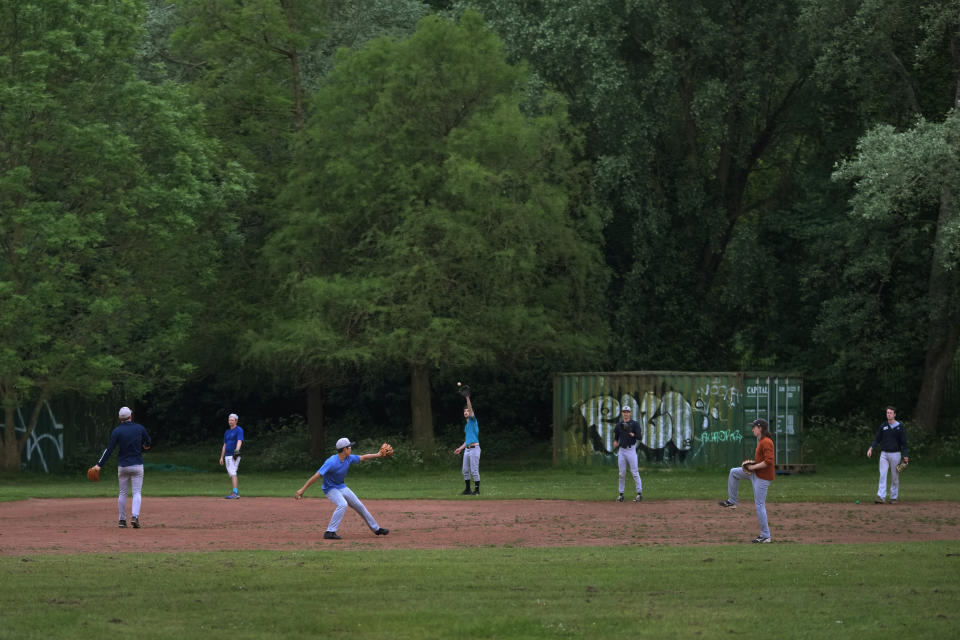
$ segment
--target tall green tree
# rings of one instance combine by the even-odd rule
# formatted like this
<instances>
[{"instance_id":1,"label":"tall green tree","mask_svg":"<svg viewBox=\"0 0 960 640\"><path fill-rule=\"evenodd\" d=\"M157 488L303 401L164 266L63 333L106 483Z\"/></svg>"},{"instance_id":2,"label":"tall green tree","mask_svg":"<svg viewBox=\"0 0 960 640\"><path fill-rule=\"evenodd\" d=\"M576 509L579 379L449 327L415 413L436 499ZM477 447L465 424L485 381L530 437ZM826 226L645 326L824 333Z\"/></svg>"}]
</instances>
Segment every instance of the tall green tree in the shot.
<instances>
[{"instance_id":1,"label":"tall green tree","mask_svg":"<svg viewBox=\"0 0 960 640\"><path fill-rule=\"evenodd\" d=\"M597 195L612 214L605 229L607 262L617 274L610 298L619 302L612 323L625 344L612 358L615 366L669 368L731 366L741 356L772 356L765 346L744 344L737 333L746 319L775 331L782 325L770 300L762 300L765 291L741 286L740 272L754 272L761 253L746 251L764 220L787 209L798 195L801 174L815 149L809 140L819 133L814 115L816 89L809 81L815 59L802 32L797 29L798 0L664 3L651 0L518 3L502 0L467 0L464 4L479 7L510 46L513 56L530 60L539 75L570 98L573 118L587 127L587 151L593 162ZM731 285L751 295L737 300L726 292ZM778 278L774 290L789 290ZM757 312L746 317L744 306ZM776 249L761 248L776 257Z\"/></svg>"},{"instance_id":2,"label":"tall green tree","mask_svg":"<svg viewBox=\"0 0 960 640\"><path fill-rule=\"evenodd\" d=\"M830 44L819 62L821 75L859 92L859 104L872 126L859 142L855 155L839 169L836 177L854 186L849 208L854 227L845 240L846 266L839 272L848 288L827 300L820 333L820 341L832 346L839 362L848 362L848 370L898 372L892 376L918 381L904 385L916 401L911 418L930 431L938 429L946 378L960 340L960 277L957 199L958 142L957 111L960 106L960 2L883 2L863 0L847 7L816 3L810 17L829 25Z\"/></svg>"},{"instance_id":3,"label":"tall green tree","mask_svg":"<svg viewBox=\"0 0 960 640\"><path fill-rule=\"evenodd\" d=\"M91 3L68 0L33 2L2 0L0 4L0 391L5 427L0 440L0 464L7 471L19 470L22 448L36 424L42 403L62 392L100 394L119 382L133 398L154 384L183 377L190 365L173 355L188 333L205 287L217 278L220 240L233 229L228 203L243 193L244 175L238 168L218 168L215 147L202 133L202 111L190 105L181 88L168 84L155 86L137 79L132 66L143 16L141 3L120 0ZM19 407L29 415L26 437L17 437L13 417Z\"/></svg>"},{"instance_id":4,"label":"tall green tree","mask_svg":"<svg viewBox=\"0 0 960 640\"><path fill-rule=\"evenodd\" d=\"M275 267L287 275L289 291L337 292L349 313L327 317L326 324L338 338L335 349L313 355L334 365L339 354L368 352L375 358L404 364L410 371L412 436L422 448L434 446L430 375L439 365L464 366L567 352L589 355L607 336L598 308L606 277L599 251L602 221L586 195L586 176L574 158L580 141L569 125L564 101L558 95L531 89L527 69L507 63L502 42L485 27L479 15L467 12L457 23L434 16L422 19L415 34L406 40L377 39L356 53L344 54L313 101L311 117L281 209L290 208L290 218L268 245ZM304 308L294 296L288 306L299 322L313 322L312 305ZM343 329L348 317L360 323L348 334Z\"/></svg>"},{"instance_id":5,"label":"tall green tree","mask_svg":"<svg viewBox=\"0 0 960 640\"><path fill-rule=\"evenodd\" d=\"M347 372L339 358L337 367L322 369L309 354L318 353L316 326L313 331L287 321L285 314L289 291L279 285L261 256L265 240L285 218L277 208L277 197L292 169L294 144L303 134L308 114L308 95L324 83L338 48L358 48L374 37L408 35L428 9L416 0L242 0L235 2L188 0L178 3L173 14L160 21L155 57L189 82L197 98L207 106L209 133L221 140L227 153L252 171L257 178L257 190L238 211L243 236L230 277L222 281L222 298L231 311L212 310L206 322L207 332L196 344L206 357L208 375L213 375L234 393L254 381L260 383L266 380L305 389L311 453L320 458L325 446L324 403L325 386L344 380ZM308 304L317 297L308 290L300 290L299 304ZM173 31L168 48L161 38L166 31ZM331 310L325 306L314 311L322 319Z\"/></svg>"}]
</instances>

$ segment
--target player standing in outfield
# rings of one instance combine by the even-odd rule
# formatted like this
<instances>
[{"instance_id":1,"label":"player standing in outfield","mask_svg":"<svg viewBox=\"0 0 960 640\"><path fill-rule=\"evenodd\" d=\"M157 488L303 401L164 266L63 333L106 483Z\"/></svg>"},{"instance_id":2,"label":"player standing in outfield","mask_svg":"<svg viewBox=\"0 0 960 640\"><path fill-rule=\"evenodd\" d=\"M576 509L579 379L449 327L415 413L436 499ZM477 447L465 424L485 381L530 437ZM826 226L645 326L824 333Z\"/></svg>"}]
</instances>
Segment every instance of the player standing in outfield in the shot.
<instances>
[{"instance_id":1,"label":"player standing in outfield","mask_svg":"<svg viewBox=\"0 0 960 640\"><path fill-rule=\"evenodd\" d=\"M344 483L350 465L384 456L383 449L377 453L358 455L352 454L352 448L356 443L341 437L336 444L336 454L329 457L312 477L295 493L295 499L300 500L306 490L319 478L323 479L322 489L327 498L336 505L335 509L323 538L328 539L341 539L337 532L348 505L363 517L368 527L377 535L387 535L389 530L380 527L376 521L356 495Z\"/></svg>"},{"instance_id":2,"label":"player standing in outfield","mask_svg":"<svg viewBox=\"0 0 960 640\"><path fill-rule=\"evenodd\" d=\"M232 482L232 492L224 497L228 499L239 499L237 474L241 456L240 454L244 439L243 429L238 424L238 414L231 413L228 418L228 429L225 431L219 464L226 467L227 472Z\"/></svg>"},{"instance_id":3,"label":"player standing in outfield","mask_svg":"<svg viewBox=\"0 0 960 640\"><path fill-rule=\"evenodd\" d=\"M879 463L880 479L875 503L883 504L887 493L887 477L889 472L891 478L890 487L890 504L896 504L898 500L899 484L899 473L897 468L902 456L903 461L909 463L908 451L905 430L902 424L896 420L896 409L892 406L886 406L886 420L880 425L873 441L866 454L868 458L872 457L873 449L879 446L881 453Z\"/></svg>"},{"instance_id":4,"label":"player standing in outfield","mask_svg":"<svg viewBox=\"0 0 960 640\"><path fill-rule=\"evenodd\" d=\"M738 502L738 489L739 481L743 479L750 479L753 485L754 498L757 517L760 527L760 535L752 541L756 543L771 543L771 538L765 506L765 502L769 486L774 479L775 473L774 445L769 430L767 421L763 419L757 419L751 425L753 434L758 440L754 458L743 462L741 466L730 469L728 477L728 499L719 503L722 507L735 509Z\"/></svg>"},{"instance_id":5,"label":"player standing in outfield","mask_svg":"<svg viewBox=\"0 0 960 640\"><path fill-rule=\"evenodd\" d=\"M473 410L468 387L464 392L462 385L458 383L466 402L463 414L466 421L464 443L453 451L456 456L463 452L462 473L465 483L465 488L461 495L480 495L480 484L479 463L481 455L481 450L479 442L479 429L477 420ZM472 476L475 484L472 493L470 487L470 480Z\"/></svg>"},{"instance_id":6,"label":"player standing in outfield","mask_svg":"<svg viewBox=\"0 0 960 640\"><path fill-rule=\"evenodd\" d=\"M638 470L638 465L636 445L640 437L640 425L632 417L632 410L628 405L621 409L621 419L617 424L614 430L614 448L619 447L618 454L618 467L619 471L618 484L619 492L617 502L623 502L624 498L626 468L629 466L636 487L636 496L633 501L642 502L642 482Z\"/></svg>"},{"instance_id":7,"label":"player standing in outfield","mask_svg":"<svg viewBox=\"0 0 960 640\"><path fill-rule=\"evenodd\" d=\"M132 422L132 411L127 407L121 407L118 415L121 422L112 432L107 446L93 469L99 471L109 458L115 448L118 448L118 475L119 493L118 497L119 527L126 528L126 500L128 492L132 493L131 524L137 530L141 526L139 518L142 500L141 493L144 474L142 451L149 449L152 443L150 436L142 425Z\"/></svg>"}]
</instances>

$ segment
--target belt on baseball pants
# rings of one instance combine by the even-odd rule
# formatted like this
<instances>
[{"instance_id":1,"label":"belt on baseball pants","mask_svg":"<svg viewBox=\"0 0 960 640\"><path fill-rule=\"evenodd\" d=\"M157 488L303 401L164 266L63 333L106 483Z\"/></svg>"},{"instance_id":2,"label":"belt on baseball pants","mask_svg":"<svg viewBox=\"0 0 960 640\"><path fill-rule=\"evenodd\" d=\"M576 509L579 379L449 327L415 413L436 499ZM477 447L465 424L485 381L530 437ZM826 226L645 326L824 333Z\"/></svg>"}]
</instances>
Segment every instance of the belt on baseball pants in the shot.
<instances>
[{"instance_id":1,"label":"belt on baseball pants","mask_svg":"<svg viewBox=\"0 0 960 640\"><path fill-rule=\"evenodd\" d=\"M474 448L479 446L479 443L476 443L468 445L467 444L466 448Z\"/></svg>"},{"instance_id":2,"label":"belt on baseball pants","mask_svg":"<svg viewBox=\"0 0 960 640\"><path fill-rule=\"evenodd\" d=\"M622 446L619 448L624 449L631 449L636 445L631 445L627 446Z\"/></svg>"}]
</instances>

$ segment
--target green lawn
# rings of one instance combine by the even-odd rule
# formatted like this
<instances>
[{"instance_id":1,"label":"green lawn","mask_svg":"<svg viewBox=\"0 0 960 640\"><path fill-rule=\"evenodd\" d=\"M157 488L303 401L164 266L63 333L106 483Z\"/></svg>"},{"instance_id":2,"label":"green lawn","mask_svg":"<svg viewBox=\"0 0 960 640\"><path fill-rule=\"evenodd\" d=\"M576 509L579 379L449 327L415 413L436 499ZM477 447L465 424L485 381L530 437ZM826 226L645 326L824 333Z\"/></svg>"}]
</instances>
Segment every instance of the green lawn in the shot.
<instances>
[{"instance_id":1,"label":"green lawn","mask_svg":"<svg viewBox=\"0 0 960 640\"><path fill-rule=\"evenodd\" d=\"M244 552L16 557L0 557L3 582L0 591L0 638L30 639L107 637L243 639L248 638L410 638L872 638L955 638L960 620L960 542L931 543L789 546L569 548L555 549L480 548L454 551L375 551Z\"/></svg>"},{"instance_id":2,"label":"green lawn","mask_svg":"<svg viewBox=\"0 0 960 640\"><path fill-rule=\"evenodd\" d=\"M494 547L440 551L393 550L77 555L0 557L0 638L81 638L122 635L140 638L536 638L944 638L957 636L960 620L960 541L842 545L741 545L726 547L653 547L529 549ZM616 469L598 467L571 469L536 468L520 471L497 467L483 472L484 500L527 498L610 500L616 492ZM877 480L875 463L818 469L817 473L778 477L770 493L771 502L871 500ZM463 487L458 469L417 473L392 467L389 462L361 466L351 472L350 485L368 499L453 498ZM0 476L0 501L36 497L116 497L116 484L108 470L106 479L94 485L81 476ZM725 471L645 469L642 474L647 500L722 498L725 491ZM149 496L222 495L230 484L222 471L197 472L164 462L148 468L144 492ZM903 474L903 500L959 500L957 469L916 466ZM244 495L290 496L315 469L299 473L240 473Z\"/></svg>"}]
</instances>

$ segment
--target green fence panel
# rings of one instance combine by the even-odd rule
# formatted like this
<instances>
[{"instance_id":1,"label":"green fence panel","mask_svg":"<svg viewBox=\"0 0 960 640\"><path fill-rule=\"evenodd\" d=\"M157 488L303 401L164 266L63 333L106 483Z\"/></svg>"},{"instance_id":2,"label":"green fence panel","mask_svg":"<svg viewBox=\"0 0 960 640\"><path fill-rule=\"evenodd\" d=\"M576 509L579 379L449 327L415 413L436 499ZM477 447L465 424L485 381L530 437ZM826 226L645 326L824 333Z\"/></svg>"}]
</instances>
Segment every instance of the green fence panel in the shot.
<instances>
[{"instance_id":1,"label":"green fence panel","mask_svg":"<svg viewBox=\"0 0 960 640\"><path fill-rule=\"evenodd\" d=\"M606 372L560 373L554 375L554 438L553 459L555 464L614 464L613 431L624 406L630 406L634 417L641 425L642 436L639 448L649 464L695 466L734 466L753 454L756 445L748 424L758 417L767 418L774 436L778 464L799 463L799 439L802 422L802 379L799 375L761 372L688 372L651 371L647 372Z\"/></svg>"}]
</instances>

